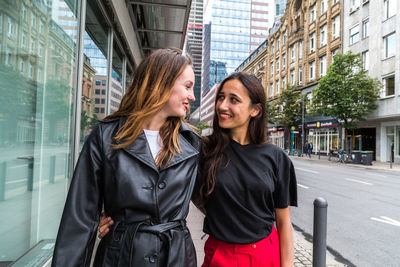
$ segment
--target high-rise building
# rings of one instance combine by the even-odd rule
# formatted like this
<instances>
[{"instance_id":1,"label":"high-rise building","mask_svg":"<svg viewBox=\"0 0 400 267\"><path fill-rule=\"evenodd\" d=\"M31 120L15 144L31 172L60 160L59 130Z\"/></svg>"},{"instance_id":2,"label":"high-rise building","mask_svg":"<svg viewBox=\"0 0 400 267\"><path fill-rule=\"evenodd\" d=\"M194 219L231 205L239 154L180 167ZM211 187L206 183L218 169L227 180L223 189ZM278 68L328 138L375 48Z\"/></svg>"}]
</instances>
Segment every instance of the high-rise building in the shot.
<instances>
[{"instance_id":1,"label":"high-rise building","mask_svg":"<svg viewBox=\"0 0 400 267\"><path fill-rule=\"evenodd\" d=\"M193 64L193 68L195 75L195 80L194 93L196 100L191 103L191 110L194 111L200 104L201 79L202 53L202 47L203 25L203 0L192 0L191 6L191 10L189 16L185 46L185 51L192 56Z\"/></svg>"},{"instance_id":2,"label":"high-rise building","mask_svg":"<svg viewBox=\"0 0 400 267\"><path fill-rule=\"evenodd\" d=\"M227 0L216 0L207 2L205 9L205 15L203 38L202 99L207 94L214 85L220 83L225 76L233 72L248 56L253 51L267 38L269 28L273 25L273 1L269 0L243 0L234 2ZM208 107L203 107L203 101L201 110L208 110ZM202 120L202 111L200 117Z\"/></svg>"}]
</instances>

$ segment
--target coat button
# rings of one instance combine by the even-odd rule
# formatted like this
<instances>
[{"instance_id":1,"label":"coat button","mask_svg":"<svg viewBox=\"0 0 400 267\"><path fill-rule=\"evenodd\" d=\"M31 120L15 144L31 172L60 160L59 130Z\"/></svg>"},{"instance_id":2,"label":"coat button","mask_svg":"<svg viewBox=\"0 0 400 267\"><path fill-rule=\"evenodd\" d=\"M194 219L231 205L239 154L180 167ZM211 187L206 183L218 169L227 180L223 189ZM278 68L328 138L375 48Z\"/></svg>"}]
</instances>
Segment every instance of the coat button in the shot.
<instances>
[{"instance_id":1,"label":"coat button","mask_svg":"<svg viewBox=\"0 0 400 267\"><path fill-rule=\"evenodd\" d=\"M166 187L166 183L165 182L161 182L158 186L160 189L164 189Z\"/></svg>"},{"instance_id":2,"label":"coat button","mask_svg":"<svg viewBox=\"0 0 400 267\"><path fill-rule=\"evenodd\" d=\"M155 263L157 259L157 255L153 255L149 257L149 262L151 263Z\"/></svg>"}]
</instances>

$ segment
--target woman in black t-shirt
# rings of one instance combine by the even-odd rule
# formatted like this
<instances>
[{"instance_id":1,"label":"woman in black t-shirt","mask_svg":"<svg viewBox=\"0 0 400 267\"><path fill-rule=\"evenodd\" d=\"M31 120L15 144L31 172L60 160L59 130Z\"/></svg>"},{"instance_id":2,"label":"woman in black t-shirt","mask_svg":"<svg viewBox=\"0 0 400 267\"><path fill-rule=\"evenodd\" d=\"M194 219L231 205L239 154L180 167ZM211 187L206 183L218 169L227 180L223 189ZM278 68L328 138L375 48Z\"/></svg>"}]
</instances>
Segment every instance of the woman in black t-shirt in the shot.
<instances>
[{"instance_id":1,"label":"woman in black t-shirt","mask_svg":"<svg viewBox=\"0 0 400 267\"><path fill-rule=\"evenodd\" d=\"M201 171L191 200L206 214L203 231L210 235L205 245L205 257L202 267L261 266L293 266L294 253L293 234L289 206L297 206L297 188L295 172L292 163L286 154L279 148L266 142L265 128L266 116L266 99L264 89L256 77L247 73L239 72L230 75L221 83L217 92L215 104L215 116L213 122L213 133L209 136L203 138ZM108 231L108 222L112 218L106 218L101 221L100 236L104 236Z\"/></svg>"},{"instance_id":2,"label":"woman in black t-shirt","mask_svg":"<svg viewBox=\"0 0 400 267\"><path fill-rule=\"evenodd\" d=\"M213 133L203 139L203 144L201 168L202 172L193 195L193 199L196 205L205 212L204 231L209 237L205 245L205 258L202 267L217 266L293 266L294 251L293 236L289 206L297 206L297 196L296 179L293 165L285 153L279 148L266 142L265 133L266 111L266 100L264 89L258 79L252 75L240 72L228 76L220 85L216 95L215 108L215 116L213 122Z\"/></svg>"}]
</instances>

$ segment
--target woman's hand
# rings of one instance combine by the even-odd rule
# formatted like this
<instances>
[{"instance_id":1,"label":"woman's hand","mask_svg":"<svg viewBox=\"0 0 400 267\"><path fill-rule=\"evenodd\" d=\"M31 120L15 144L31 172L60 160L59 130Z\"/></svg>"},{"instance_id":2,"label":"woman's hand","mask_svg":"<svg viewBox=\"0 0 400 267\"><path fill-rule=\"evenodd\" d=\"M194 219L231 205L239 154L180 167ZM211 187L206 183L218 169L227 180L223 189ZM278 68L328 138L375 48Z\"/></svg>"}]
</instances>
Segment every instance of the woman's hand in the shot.
<instances>
[{"instance_id":1,"label":"woman's hand","mask_svg":"<svg viewBox=\"0 0 400 267\"><path fill-rule=\"evenodd\" d=\"M98 238L100 238L100 239L107 235L107 234L109 231L110 226L114 224L114 222L111 217L106 217L105 213L103 211L100 218L100 220L98 229L99 235L98 233Z\"/></svg>"}]
</instances>

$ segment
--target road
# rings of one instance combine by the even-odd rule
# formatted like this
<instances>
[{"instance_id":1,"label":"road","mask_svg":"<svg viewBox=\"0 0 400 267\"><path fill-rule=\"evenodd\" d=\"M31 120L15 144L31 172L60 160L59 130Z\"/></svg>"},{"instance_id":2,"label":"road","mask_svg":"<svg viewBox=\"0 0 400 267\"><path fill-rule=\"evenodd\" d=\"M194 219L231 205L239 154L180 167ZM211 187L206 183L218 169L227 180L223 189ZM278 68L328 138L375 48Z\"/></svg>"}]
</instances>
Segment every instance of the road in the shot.
<instances>
[{"instance_id":1,"label":"road","mask_svg":"<svg viewBox=\"0 0 400 267\"><path fill-rule=\"evenodd\" d=\"M360 266L364 267L373 266L400 266L400 173L387 171L351 167L351 165L328 162L314 161L292 157L297 174L299 207L292 209L292 221L296 228L301 231L306 237L311 238L313 231L313 202L316 197L324 197L328 203L327 245L330 252L335 255L337 260L349 266Z\"/></svg>"}]
</instances>

